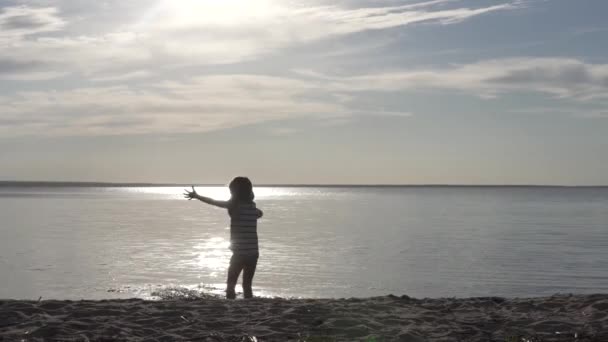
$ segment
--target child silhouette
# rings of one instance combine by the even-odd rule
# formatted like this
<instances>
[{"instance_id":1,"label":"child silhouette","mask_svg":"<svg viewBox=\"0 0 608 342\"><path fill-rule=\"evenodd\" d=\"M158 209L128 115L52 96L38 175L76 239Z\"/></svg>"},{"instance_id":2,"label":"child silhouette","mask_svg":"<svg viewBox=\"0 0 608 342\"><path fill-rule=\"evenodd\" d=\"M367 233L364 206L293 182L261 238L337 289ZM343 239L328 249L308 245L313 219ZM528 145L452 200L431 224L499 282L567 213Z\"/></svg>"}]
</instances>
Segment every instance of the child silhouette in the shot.
<instances>
[{"instance_id":1,"label":"child silhouette","mask_svg":"<svg viewBox=\"0 0 608 342\"><path fill-rule=\"evenodd\" d=\"M226 298L233 299L236 297L235 288L239 275L243 271L242 287L243 287L244 298L253 298L252 283L259 255L257 229L257 220L262 217L263 213L255 204L251 181L245 177L236 177L230 182L229 186L231 197L228 201L221 201L199 195L192 186L192 191L185 190L184 196L188 199L197 199L205 203L219 207L226 208L231 219L230 230L230 248L233 252L228 270L226 294Z\"/></svg>"}]
</instances>

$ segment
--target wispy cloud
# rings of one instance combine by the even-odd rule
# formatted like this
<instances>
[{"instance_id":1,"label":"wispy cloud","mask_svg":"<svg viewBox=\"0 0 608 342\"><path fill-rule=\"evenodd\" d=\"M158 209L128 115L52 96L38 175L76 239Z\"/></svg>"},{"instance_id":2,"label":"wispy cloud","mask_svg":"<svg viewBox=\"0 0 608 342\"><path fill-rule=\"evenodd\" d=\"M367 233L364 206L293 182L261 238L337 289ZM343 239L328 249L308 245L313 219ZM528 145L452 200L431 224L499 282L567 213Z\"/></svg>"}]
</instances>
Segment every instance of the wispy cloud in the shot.
<instances>
[{"instance_id":1,"label":"wispy cloud","mask_svg":"<svg viewBox=\"0 0 608 342\"><path fill-rule=\"evenodd\" d=\"M125 86L86 88L68 91L39 91L21 92L16 95L0 97L0 118L4 124L0 123L0 132L3 136L26 135L82 135L187 132L200 132L272 120L302 117L334 117L347 115L347 108L328 97L320 98L313 91L316 84L286 78L252 75L223 75L196 78L179 82L169 81L135 89Z\"/></svg>"},{"instance_id":2,"label":"wispy cloud","mask_svg":"<svg viewBox=\"0 0 608 342\"><path fill-rule=\"evenodd\" d=\"M455 1L429 1L410 5L370 8L345 9L333 6L307 8L291 12L290 22L300 22L304 25L312 24L313 29L302 30L301 37L311 39L330 34L344 34L370 30L384 29L420 23L454 24L479 15L495 11L513 9L519 7L514 3L508 3L472 9L464 7L451 8L447 9L442 8L438 9L434 6L453 2Z\"/></svg>"},{"instance_id":3,"label":"wispy cloud","mask_svg":"<svg viewBox=\"0 0 608 342\"><path fill-rule=\"evenodd\" d=\"M0 41L3 39L19 39L25 36L35 34L51 32L60 30L64 27L66 23L58 14L57 8L51 7L40 7L18 6L0 8Z\"/></svg>"},{"instance_id":4,"label":"wispy cloud","mask_svg":"<svg viewBox=\"0 0 608 342\"><path fill-rule=\"evenodd\" d=\"M515 109L508 111L512 113L528 115L565 115L574 117L587 118L608 118L608 110L601 108L591 108L569 107L559 106L561 107L549 106L545 107L535 107Z\"/></svg>"},{"instance_id":5,"label":"wispy cloud","mask_svg":"<svg viewBox=\"0 0 608 342\"><path fill-rule=\"evenodd\" d=\"M36 7L21 6L4 8L0 15L0 59L23 60L33 56L54 64L54 71L82 73L86 77L102 72L107 71L110 78L115 74L131 73L134 67L141 69L190 65L226 64L249 60L287 48L337 36L372 30L380 30L406 26L421 23L443 25L455 24L471 18L493 12L516 9L520 6L518 1L506 2L473 8L465 7L461 1L440 0L420 2L397 6L346 8L338 6L295 6L286 2L274 0L254 0L240 3L238 8L222 2L204 1L161 1L157 3L143 2L139 19L131 22L117 22L94 34L71 31L65 27L70 19L62 17L58 7ZM90 26L97 18L89 14ZM36 39L27 39L31 34L37 34ZM44 33L55 33L45 37ZM54 31L63 30L60 35Z\"/></svg>"},{"instance_id":6,"label":"wispy cloud","mask_svg":"<svg viewBox=\"0 0 608 342\"><path fill-rule=\"evenodd\" d=\"M331 82L333 88L343 91L391 91L421 89L446 89L465 92L475 95L489 98L512 92L538 92L561 98L566 98L584 101L598 99L608 99L608 64L590 64L576 59L560 58L509 58L505 59L488 60L470 64L431 69L396 70L389 72L347 77L334 77L305 71L301 74Z\"/></svg>"},{"instance_id":7,"label":"wispy cloud","mask_svg":"<svg viewBox=\"0 0 608 342\"><path fill-rule=\"evenodd\" d=\"M29 135L104 135L150 133L202 132L268 121L303 118L328 120L345 119L352 116L367 115L408 117L411 113L404 111L379 109L375 110L363 110L352 103L351 97L339 91L331 91L331 86L322 81L248 74L229 74L195 77L181 81L166 81L136 87L122 86L93 87L62 91L27 91L8 96L0 97L0 133L4 136Z\"/></svg>"},{"instance_id":8,"label":"wispy cloud","mask_svg":"<svg viewBox=\"0 0 608 342\"><path fill-rule=\"evenodd\" d=\"M17 81L27 81L44 80L56 78L65 74L65 72L53 70L53 65L48 63L30 59L28 60L18 60L6 58L0 58L0 80Z\"/></svg>"},{"instance_id":9,"label":"wispy cloud","mask_svg":"<svg viewBox=\"0 0 608 342\"><path fill-rule=\"evenodd\" d=\"M357 115L411 116L409 108L396 109L362 110L356 101L358 92L406 92L424 89L446 89L477 97L496 97L517 92L537 92L560 98L573 104L608 99L608 64L590 64L571 59L543 58L520 58L484 61L446 68L415 70L399 70L391 72L344 77L330 76L308 70L298 70L291 78L251 74L230 74L201 76L178 81L165 81L132 87L123 85L84 88L64 91L31 91L0 97L0 118L5 123L0 125L0 130L4 135L41 134L118 134L210 131L230 127L267 121L300 118L321 118L325 119L346 118ZM591 116L605 116L604 111L588 111ZM146 77L147 73L142 71L125 77Z\"/></svg>"},{"instance_id":10,"label":"wispy cloud","mask_svg":"<svg viewBox=\"0 0 608 342\"><path fill-rule=\"evenodd\" d=\"M98 77L94 76L91 77L91 81L96 82L105 82L124 81L138 79L147 78L153 75L152 71L144 70L136 70L134 71L120 74L108 75L102 75Z\"/></svg>"}]
</instances>

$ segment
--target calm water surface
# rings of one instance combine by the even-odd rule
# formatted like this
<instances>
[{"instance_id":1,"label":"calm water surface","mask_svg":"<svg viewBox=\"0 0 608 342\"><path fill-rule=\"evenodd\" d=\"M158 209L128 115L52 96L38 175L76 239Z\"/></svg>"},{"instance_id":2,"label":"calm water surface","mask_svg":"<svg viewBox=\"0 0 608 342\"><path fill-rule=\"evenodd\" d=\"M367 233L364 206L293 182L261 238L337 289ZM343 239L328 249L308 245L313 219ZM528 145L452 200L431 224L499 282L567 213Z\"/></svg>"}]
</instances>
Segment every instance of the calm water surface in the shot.
<instances>
[{"instance_id":1,"label":"calm water surface","mask_svg":"<svg viewBox=\"0 0 608 342\"><path fill-rule=\"evenodd\" d=\"M563 292L585 293L608 292L608 188L483 188L467 187L305 188L268 187L255 189L258 205L266 214L259 224L261 255L253 289L264 296L339 297L405 294L416 297L465 296L537 296ZM52 298L67 299L148 296L158 288L178 286L221 293L230 254L228 249L229 219L225 211L181 198L182 188L160 187L123 188L45 187L1 187L0 195L0 298ZM200 187L199 193L218 198L227 198L226 188Z\"/></svg>"}]
</instances>

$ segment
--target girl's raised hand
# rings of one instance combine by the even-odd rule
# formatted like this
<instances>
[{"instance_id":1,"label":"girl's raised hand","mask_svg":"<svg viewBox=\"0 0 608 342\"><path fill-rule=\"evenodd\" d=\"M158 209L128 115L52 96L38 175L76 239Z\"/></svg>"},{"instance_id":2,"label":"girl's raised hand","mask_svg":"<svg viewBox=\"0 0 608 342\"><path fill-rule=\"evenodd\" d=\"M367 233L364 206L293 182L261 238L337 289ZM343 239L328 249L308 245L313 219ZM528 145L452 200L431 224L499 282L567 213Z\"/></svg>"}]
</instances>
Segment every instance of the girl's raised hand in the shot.
<instances>
[{"instance_id":1,"label":"girl's raised hand","mask_svg":"<svg viewBox=\"0 0 608 342\"><path fill-rule=\"evenodd\" d=\"M197 197L199 195L196 192L196 191L192 185L192 190L191 192L185 189L183 190L185 191L184 196L186 198L189 200L190 200Z\"/></svg>"}]
</instances>

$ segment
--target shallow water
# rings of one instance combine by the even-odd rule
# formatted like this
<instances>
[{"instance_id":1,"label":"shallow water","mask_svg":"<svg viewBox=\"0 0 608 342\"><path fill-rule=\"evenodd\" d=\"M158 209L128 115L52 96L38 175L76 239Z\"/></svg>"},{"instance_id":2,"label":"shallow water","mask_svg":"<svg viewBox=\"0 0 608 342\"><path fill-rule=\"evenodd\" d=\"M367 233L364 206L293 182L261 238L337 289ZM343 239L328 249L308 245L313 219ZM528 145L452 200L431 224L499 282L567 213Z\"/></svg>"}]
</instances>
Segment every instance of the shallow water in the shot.
<instances>
[{"instance_id":1,"label":"shallow water","mask_svg":"<svg viewBox=\"0 0 608 342\"><path fill-rule=\"evenodd\" d=\"M258 206L266 212L259 224L261 255L254 283L255 293L268 296L339 297L405 294L416 297L465 296L539 296L562 292L587 293L608 292L608 188L480 187L403 187L307 188L268 187L255 189ZM84 298L147 297L156 289L171 286L192 288L221 294L230 253L228 249L229 221L226 211L181 198L182 188L162 187L116 188L63 187L0 187L0 298L46 298L75 299ZM226 188L199 187L199 193L220 198L227 198Z\"/></svg>"}]
</instances>

